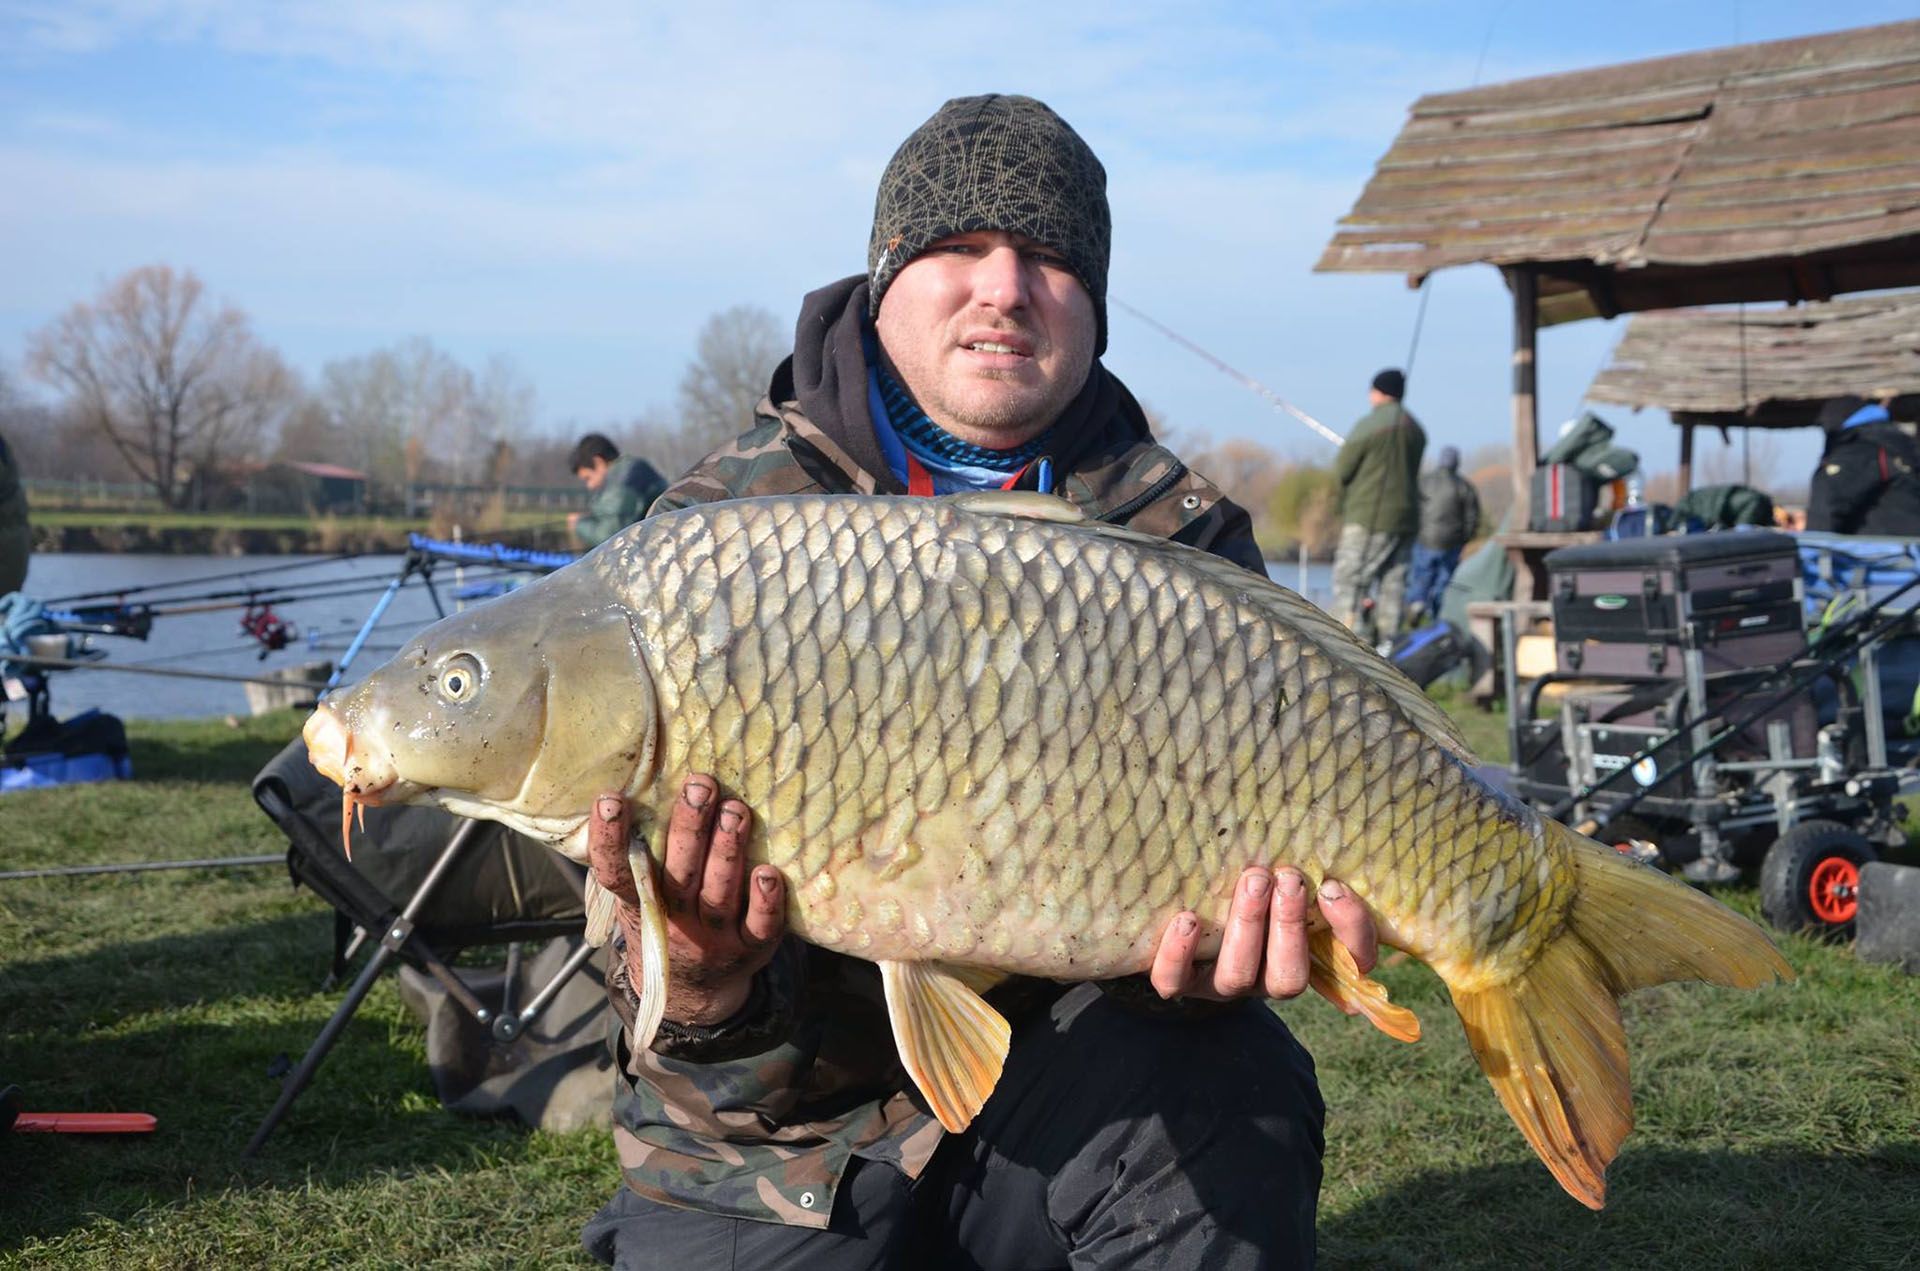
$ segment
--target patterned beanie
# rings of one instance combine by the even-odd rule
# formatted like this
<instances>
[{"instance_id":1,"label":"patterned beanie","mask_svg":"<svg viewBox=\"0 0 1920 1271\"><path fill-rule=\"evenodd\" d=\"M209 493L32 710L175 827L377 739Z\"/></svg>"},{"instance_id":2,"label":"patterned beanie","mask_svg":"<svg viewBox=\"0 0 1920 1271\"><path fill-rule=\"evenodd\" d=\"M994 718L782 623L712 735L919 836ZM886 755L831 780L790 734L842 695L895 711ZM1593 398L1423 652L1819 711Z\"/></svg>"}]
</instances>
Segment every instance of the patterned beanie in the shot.
<instances>
[{"instance_id":1,"label":"patterned beanie","mask_svg":"<svg viewBox=\"0 0 1920 1271\"><path fill-rule=\"evenodd\" d=\"M951 99L905 140L890 161L879 184L868 258L871 317L898 271L941 237L986 230L1018 233L1061 253L1091 298L1097 318L1096 357L1106 346L1106 282L1110 256L1111 224L1103 166L1079 135L1044 103L1024 96L994 94Z\"/></svg>"}]
</instances>

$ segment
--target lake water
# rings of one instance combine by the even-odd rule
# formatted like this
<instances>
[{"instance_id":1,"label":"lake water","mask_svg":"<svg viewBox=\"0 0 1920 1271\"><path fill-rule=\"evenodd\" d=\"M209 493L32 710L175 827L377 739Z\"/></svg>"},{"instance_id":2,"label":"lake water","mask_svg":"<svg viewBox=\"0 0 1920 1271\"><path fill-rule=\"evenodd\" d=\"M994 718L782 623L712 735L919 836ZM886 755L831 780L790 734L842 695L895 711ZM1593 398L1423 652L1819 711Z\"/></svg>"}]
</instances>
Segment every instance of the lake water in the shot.
<instances>
[{"instance_id":1,"label":"lake water","mask_svg":"<svg viewBox=\"0 0 1920 1271\"><path fill-rule=\"evenodd\" d=\"M322 598L274 603L273 612L293 623L299 635L284 649L261 656L261 646L241 630L241 608L157 616L147 641L97 635L92 641L116 667L143 666L249 676L318 660L337 661L401 566L399 556L365 556L343 561L311 556L250 557L46 554L33 557L25 593L50 604L83 593L168 586L149 595L129 594L128 601L148 601L161 610L187 597L260 588L292 590ZM244 687L233 683L79 669L51 674L52 708L63 719L92 706L125 718L176 718L247 714ZM350 669L349 679L377 667L412 634L437 617L426 587L415 578L404 586ZM1324 606L1330 589L1330 567L1314 563L1307 570L1308 597ZM455 607L453 567L438 564L433 579L448 610ZM1285 585L1298 586L1299 570L1295 562L1269 562L1270 574Z\"/></svg>"}]
</instances>

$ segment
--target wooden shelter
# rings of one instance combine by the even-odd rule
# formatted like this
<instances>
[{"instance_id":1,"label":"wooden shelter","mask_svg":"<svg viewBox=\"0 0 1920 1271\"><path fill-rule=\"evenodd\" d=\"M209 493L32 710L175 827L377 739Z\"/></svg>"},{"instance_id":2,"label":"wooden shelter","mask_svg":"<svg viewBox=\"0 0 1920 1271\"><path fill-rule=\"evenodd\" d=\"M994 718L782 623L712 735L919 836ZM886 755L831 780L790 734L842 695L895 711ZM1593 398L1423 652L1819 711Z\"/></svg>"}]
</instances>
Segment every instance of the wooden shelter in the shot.
<instances>
[{"instance_id":1,"label":"wooden shelter","mask_svg":"<svg viewBox=\"0 0 1920 1271\"><path fill-rule=\"evenodd\" d=\"M1694 427L1798 427L1812 425L1822 403L1836 395L1855 394L1885 403L1897 418L1920 417L1920 292L1907 291L1763 310L1739 308L1675 310L1636 315L1586 395L1591 401L1641 408L1652 406L1667 410L1681 428L1680 473L1683 488L1690 488Z\"/></svg>"},{"instance_id":2,"label":"wooden shelter","mask_svg":"<svg viewBox=\"0 0 1920 1271\"><path fill-rule=\"evenodd\" d=\"M1920 20L1818 36L1727 48L1423 97L1315 268L1325 271L1405 272L1412 284L1445 266L1484 262L1501 268L1514 295L1514 505L1524 515L1538 450L1534 360L1537 327L1594 316L1732 302L1825 300L1851 292L1920 284Z\"/></svg>"}]
</instances>

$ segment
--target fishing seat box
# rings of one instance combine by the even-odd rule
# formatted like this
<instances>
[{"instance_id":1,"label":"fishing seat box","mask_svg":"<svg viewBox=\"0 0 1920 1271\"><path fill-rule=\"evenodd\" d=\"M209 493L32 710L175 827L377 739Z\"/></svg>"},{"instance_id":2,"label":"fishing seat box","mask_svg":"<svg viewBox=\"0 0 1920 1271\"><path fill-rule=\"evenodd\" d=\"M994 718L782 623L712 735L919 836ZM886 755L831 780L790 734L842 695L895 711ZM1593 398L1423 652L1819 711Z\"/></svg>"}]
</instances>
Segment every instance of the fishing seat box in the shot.
<instances>
[{"instance_id":1,"label":"fishing seat box","mask_svg":"<svg viewBox=\"0 0 1920 1271\"><path fill-rule=\"evenodd\" d=\"M1594 678L1653 680L1684 678L1683 653L1698 650L1704 674L1769 668L1791 660L1806 648L1798 550L1792 536L1765 531L1738 531L1602 542L1559 549L1546 556L1558 674Z\"/></svg>"}]
</instances>

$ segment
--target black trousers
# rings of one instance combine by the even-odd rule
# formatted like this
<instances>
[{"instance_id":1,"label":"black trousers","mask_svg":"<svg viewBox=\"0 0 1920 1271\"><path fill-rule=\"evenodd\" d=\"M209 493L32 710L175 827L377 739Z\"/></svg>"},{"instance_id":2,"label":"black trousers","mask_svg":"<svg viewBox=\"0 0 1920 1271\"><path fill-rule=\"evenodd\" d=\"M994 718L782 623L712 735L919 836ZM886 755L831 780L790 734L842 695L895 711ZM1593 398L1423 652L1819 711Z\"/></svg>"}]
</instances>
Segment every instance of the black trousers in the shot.
<instances>
[{"instance_id":1,"label":"black trousers","mask_svg":"<svg viewBox=\"0 0 1920 1271\"><path fill-rule=\"evenodd\" d=\"M855 1159L837 1191L830 1227L820 1231L742 1220L654 1204L625 1188L584 1228L583 1241L592 1255L621 1269L668 1268L672 1271L954 1268L1031 1271L1047 1268L1293 1268L1313 1265L1315 1212L1322 1170L1324 1110L1308 1053L1265 1006L1254 1002L1201 1021L1140 1014L1084 984L1015 1030L1001 1082L972 1128L944 1140L919 1180L911 1181L891 1166Z\"/></svg>"}]
</instances>

